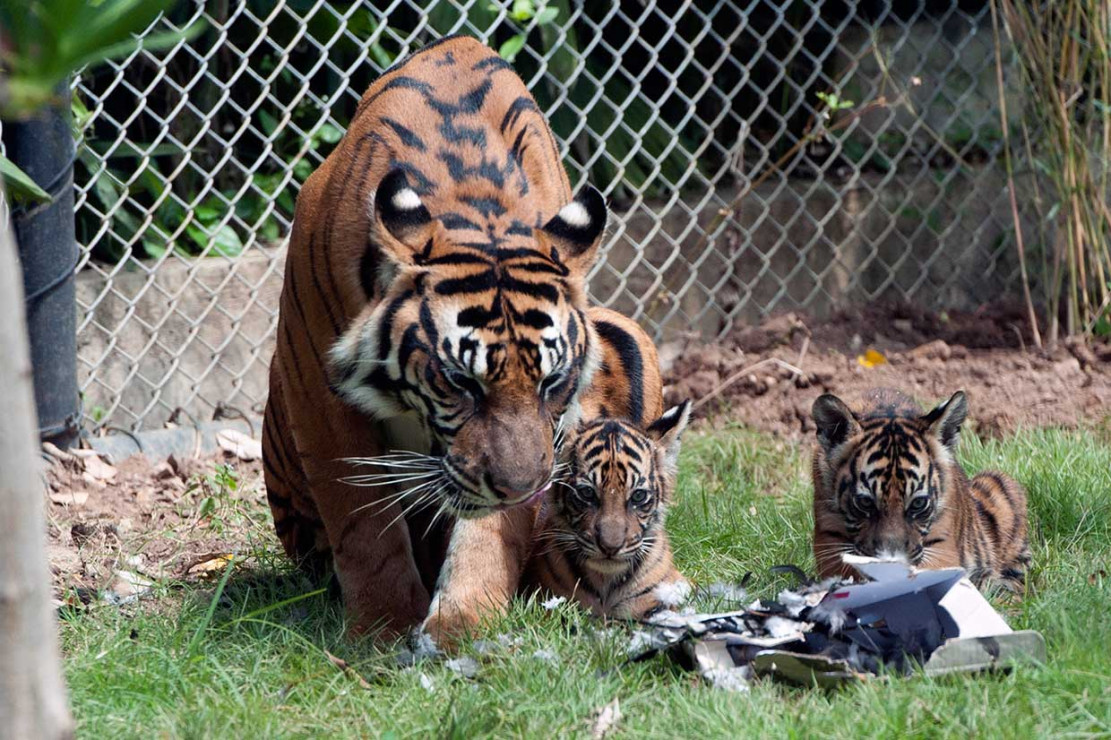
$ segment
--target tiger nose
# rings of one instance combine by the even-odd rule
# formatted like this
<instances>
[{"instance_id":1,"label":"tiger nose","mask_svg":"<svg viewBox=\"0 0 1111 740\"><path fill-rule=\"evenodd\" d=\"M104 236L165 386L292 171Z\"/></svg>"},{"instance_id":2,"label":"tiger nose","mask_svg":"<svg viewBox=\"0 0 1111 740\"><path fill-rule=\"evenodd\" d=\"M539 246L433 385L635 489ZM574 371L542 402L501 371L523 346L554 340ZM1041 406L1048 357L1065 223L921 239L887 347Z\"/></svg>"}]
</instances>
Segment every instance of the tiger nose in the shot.
<instances>
[{"instance_id":1,"label":"tiger nose","mask_svg":"<svg viewBox=\"0 0 1111 740\"><path fill-rule=\"evenodd\" d=\"M624 527L612 522L601 522L596 526L595 536L595 540L600 551L607 557L613 557L620 551L624 542Z\"/></svg>"},{"instance_id":2,"label":"tiger nose","mask_svg":"<svg viewBox=\"0 0 1111 740\"><path fill-rule=\"evenodd\" d=\"M518 481L501 481L487 474L486 484L499 500L504 501L520 502L537 492L543 481L534 483Z\"/></svg>"}]
</instances>

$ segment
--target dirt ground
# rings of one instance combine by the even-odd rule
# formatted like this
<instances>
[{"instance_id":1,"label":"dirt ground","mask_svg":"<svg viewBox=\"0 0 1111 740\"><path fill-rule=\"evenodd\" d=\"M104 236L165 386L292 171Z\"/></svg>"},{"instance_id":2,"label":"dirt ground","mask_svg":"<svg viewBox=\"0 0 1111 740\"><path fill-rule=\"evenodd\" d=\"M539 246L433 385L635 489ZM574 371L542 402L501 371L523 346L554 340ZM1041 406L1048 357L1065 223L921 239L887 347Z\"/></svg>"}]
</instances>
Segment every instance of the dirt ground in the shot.
<instances>
[{"instance_id":1,"label":"dirt ground","mask_svg":"<svg viewBox=\"0 0 1111 740\"><path fill-rule=\"evenodd\" d=\"M896 306L876 307L814 323L794 313L777 317L759 326L741 328L719 343L672 342L661 347L668 400L695 399L699 418L731 419L794 441L813 433L809 407L819 394L830 391L848 400L877 385L899 388L926 403L938 402L960 388L970 393L970 427L982 436L997 436L1025 426L1101 427L1106 433L1111 412L1111 345L1066 343L1051 355L1033 350L1020 309L996 308L976 314L932 314ZM57 601L76 608L98 603L130 604L155 584L218 577L230 557L279 551L270 529L260 462L243 453L151 463L139 455L112 465L86 451L54 452L47 475L49 547Z\"/></svg>"},{"instance_id":2,"label":"dirt ground","mask_svg":"<svg viewBox=\"0 0 1111 740\"><path fill-rule=\"evenodd\" d=\"M269 519L259 460L246 461L229 454L179 461L173 457L155 465L140 454L112 465L84 450L74 454L52 451L46 476L50 503L47 513L49 555L57 603L77 608L97 603L129 604L147 593L156 582L165 584L220 576L230 557L255 555L250 538Z\"/></svg>"},{"instance_id":3,"label":"dirt ground","mask_svg":"<svg viewBox=\"0 0 1111 740\"><path fill-rule=\"evenodd\" d=\"M1111 344L1064 341L1052 354L1035 350L1020 307L994 307L979 313L934 314L903 306L887 306L839 314L826 321L810 323L805 316L787 313L755 327L743 327L716 344L674 342L661 347L661 360L665 367L665 395L672 404L691 397L699 416L726 417L789 439L798 439L814 430L809 410L817 395L832 392L852 404L863 392L876 387L899 388L924 404L936 404L961 388L969 394L970 412L968 427L981 436L994 437L1025 427L1078 427L1106 425L1111 411Z\"/></svg>"}]
</instances>

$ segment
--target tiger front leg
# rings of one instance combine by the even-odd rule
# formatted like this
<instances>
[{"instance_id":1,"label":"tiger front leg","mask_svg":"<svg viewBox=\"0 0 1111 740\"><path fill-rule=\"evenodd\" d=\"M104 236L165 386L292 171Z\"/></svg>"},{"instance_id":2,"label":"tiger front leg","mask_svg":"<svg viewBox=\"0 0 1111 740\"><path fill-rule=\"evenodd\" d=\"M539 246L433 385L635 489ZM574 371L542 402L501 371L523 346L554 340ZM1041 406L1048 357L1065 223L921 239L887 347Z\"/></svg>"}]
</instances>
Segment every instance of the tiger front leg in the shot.
<instances>
[{"instance_id":1,"label":"tiger front leg","mask_svg":"<svg viewBox=\"0 0 1111 740\"><path fill-rule=\"evenodd\" d=\"M456 521L450 542L447 555L423 629L441 649L452 651L461 638L474 634L483 620L504 613L517 589L529 555L537 510L536 505L526 505L477 519Z\"/></svg>"},{"instance_id":2,"label":"tiger front leg","mask_svg":"<svg viewBox=\"0 0 1111 740\"><path fill-rule=\"evenodd\" d=\"M397 504L380 509L350 496L350 491L337 488L346 484L335 482L325 490L318 486L316 492L332 549L334 568L341 590L351 636L374 635L388 639L406 634L425 617L430 603L429 593L422 582L413 555L409 531L403 518L393 521L401 511Z\"/></svg>"}]
</instances>

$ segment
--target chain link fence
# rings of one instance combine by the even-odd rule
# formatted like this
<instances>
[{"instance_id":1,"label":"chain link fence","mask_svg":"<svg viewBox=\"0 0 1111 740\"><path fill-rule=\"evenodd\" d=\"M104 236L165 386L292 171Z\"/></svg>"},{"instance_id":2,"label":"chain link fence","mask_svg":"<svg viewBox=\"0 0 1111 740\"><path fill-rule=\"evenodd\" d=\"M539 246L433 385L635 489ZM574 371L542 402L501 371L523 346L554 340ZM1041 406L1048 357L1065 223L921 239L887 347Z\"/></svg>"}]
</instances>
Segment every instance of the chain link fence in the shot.
<instances>
[{"instance_id":1,"label":"chain link fence","mask_svg":"<svg viewBox=\"0 0 1111 740\"><path fill-rule=\"evenodd\" d=\"M848 303L878 299L908 300L927 307L972 308L1019 286L1003 170L997 70L989 9L985 2L846 3L765 0L556 2L547 3L437 0L427 9L410 0L365 4L318 0L218 0L187 4L155 25L181 29L202 18L208 23L202 35L156 55L143 50L74 80L75 122L84 140L77 167L79 370L86 414L94 427L156 428L175 415L198 421L220 412L256 414L264 401L282 278L283 250L299 186L335 145L366 86L396 59L449 32L478 36L510 58L552 123L573 182L589 180L610 197L614 224L590 285L594 299L637 318L660 340L693 331L710 340L777 310L804 309L820 315ZM1002 65L1010 115L1022 115L1010 65Z\"/></svg>"}]
</instances>

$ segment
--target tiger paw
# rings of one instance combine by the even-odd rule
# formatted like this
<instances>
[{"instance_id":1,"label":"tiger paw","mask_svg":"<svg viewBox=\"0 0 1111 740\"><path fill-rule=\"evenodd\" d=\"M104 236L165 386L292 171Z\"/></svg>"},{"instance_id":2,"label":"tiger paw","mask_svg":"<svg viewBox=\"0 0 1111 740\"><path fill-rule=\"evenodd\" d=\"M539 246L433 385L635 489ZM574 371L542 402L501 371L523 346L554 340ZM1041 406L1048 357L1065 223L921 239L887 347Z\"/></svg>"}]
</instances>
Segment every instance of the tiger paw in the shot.
<instances>
[{"instance_id":1,"label":"tiger paw","mask_svg":"<svg viewBox=\"0 0 1111 740\"><path fill-rule=\"evenodd\" d=\"M430 638L436 647L445 652L455 652L463 640L475 633L480 621L479 614L474 610L438 601L433 604L433 609L422 624L421 631Z\"/></svg>"}]
</instances>

